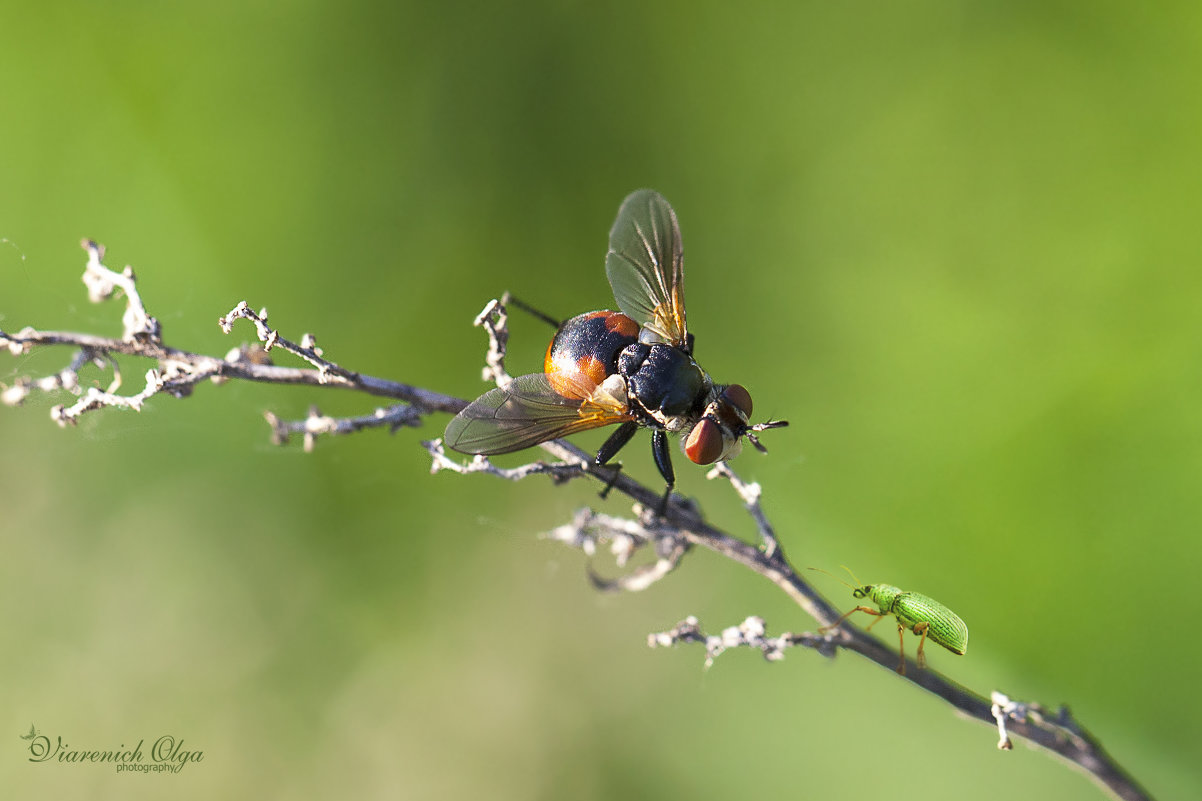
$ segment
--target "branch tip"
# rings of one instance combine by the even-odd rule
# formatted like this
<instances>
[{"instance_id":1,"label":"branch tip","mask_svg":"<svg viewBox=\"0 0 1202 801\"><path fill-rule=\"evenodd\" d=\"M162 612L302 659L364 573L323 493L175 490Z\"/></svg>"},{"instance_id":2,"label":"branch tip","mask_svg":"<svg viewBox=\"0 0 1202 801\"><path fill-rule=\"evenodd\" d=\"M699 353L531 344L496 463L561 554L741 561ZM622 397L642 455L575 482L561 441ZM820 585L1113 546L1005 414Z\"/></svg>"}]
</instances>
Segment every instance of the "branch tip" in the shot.
<instances>
[{"instance_id":1,"label":"branch tip","mask_svg":"<svg viewBox=\"0 0 1202 801\"><path fill-rule=\"evenodd\" d=\"M760 547L766 558L771 560L784 559L780 555L780 546L773 527L763 511L761 504L762 490L761 485L755 482L744 482L730 467L728 463L723 461L715 464L706 477L711 480L720 477L727 479L743 501L744 506L755 522L761 539Z\"/></svg>"},{"instance_id":2,"label":"branch tip","mask_svg":"<svg viewBox=\"0 0 1202 801\"><path fill-rule=\"evenodd\" d=\"M507 328L507 304L509 297L507 292L501 299L490 300L474 320L474 325L485 329L489 339L489 347L485 357L486 365L482 370L482 380L491 381L501 388L507 387L513 380L506 370L505 361L509 334Z\"/></svg>"}]
</instances>

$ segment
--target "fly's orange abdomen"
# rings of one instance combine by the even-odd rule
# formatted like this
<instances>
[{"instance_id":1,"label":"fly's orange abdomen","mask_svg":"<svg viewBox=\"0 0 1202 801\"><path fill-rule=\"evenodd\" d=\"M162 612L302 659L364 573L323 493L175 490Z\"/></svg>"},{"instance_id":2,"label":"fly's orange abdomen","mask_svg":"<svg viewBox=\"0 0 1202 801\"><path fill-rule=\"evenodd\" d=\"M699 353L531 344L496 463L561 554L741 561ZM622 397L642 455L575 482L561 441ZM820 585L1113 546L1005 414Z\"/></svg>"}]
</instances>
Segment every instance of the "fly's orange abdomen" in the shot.
<instances>
[{"instance_id":1,"label":"fly's orange abdomen","mask_svg":"<svg viewBox=\"0 0 1202 801\"><path fill-rule=\"evenodd\" d=\"M617 371L618 356L624 348L637 341L639 326L633 319L619 312L604 310L586 313L572 318L561 325L546 352L544 370L553 389L562 396L570 398L588 397L586 391L604 382L607 377Z\"/></svg>"}]
</instances>

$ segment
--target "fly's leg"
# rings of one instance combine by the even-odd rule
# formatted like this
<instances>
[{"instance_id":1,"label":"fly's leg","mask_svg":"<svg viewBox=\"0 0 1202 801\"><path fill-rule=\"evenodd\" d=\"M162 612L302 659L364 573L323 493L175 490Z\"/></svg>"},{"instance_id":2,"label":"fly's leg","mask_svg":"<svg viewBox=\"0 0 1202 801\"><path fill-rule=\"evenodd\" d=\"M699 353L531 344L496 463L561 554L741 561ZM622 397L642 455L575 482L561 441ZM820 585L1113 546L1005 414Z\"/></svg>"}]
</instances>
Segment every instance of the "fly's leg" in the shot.
<instances>
[{"instance_id":1,"label":"fly's leg","mask_svg":"<svg viewBox=\"0 0 1202 801\"><path fill-rule=\"evenodd\" d=\"M630 441L639 428L637 422L628 421L615 430L599 449L595 458L594 463L599 466L606 465L617 453L623 447ZM620 474L622 464L618 464L613 470L613 474L600 494L601 499L606 498Z\"/></svg>"},{"instance_id":2,"label":"fly's leg","mask_svg":"<svg viewBox=\"0 0 1202 801\"><path fill-rule=\"evenodd\" d=\"M522 310L534 317L545 322L557 330L561 326L563 321L558 320L515 297L506 291L502 296L500 301L503 306L513 306Z\"/></svg>"},{"instance_id":3,"label":"fly's leg","mask_svg":"<svg viewBox=\"0 0 1202 801\"><path fill-rule=\"evenodd\" d=\"M665 514L667 507L675 482L674 470L672 466L667 432L660 429L653 430L652 443L653 454L657 467L667 484L665 492L657 511L662 518Z\"/></svg>"}]
</instances>

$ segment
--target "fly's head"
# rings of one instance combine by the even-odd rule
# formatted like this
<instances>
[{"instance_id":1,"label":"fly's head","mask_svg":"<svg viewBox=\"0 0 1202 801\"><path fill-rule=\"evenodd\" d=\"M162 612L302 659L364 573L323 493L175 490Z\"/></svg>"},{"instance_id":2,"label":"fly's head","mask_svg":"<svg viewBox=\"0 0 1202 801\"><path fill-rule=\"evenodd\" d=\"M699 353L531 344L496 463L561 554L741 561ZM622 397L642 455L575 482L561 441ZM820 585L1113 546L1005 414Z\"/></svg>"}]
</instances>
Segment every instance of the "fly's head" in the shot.
<instances>
[{"instance_id":1,"label":"fly's head","mask_svg":"<svg viewBox=\"0 0 1202 801\"><path fill-rule=\"evenodd\" d=\"M740 453L744 436L759 451L766 453L767 449L761 444L755 433L768 429L786 426L788 421L771 421L753 425L749 423L753 407L751 396L746 388L738 384L713 386L703 413L686 438L683 445L686 454L690 460L698 464L708 464L731 459Z\"/></svg>"}]
</instances>

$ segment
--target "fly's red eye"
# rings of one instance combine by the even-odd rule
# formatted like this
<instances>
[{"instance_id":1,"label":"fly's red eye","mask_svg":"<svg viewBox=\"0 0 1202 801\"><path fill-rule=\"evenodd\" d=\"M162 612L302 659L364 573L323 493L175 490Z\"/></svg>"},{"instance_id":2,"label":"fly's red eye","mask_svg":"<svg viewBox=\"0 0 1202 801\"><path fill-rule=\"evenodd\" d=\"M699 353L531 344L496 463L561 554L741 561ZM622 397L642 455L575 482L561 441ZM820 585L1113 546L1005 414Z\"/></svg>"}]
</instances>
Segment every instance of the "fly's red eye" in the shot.
<instances>
[{"instance_id":1,"label":"fly's red eye","mask_svg":"<svg viewBox=\"0 0 1202 801\"><path fill-rule=\"evenodd\" d=\"M750 418L752 413L753 406L751 397L748 391L742 385L736 384L730 384L722 391L722 398L728 403L736 407L743 413L746 418Z\"/></svg>"},{"instance_id":2,"label":"fly's red eye","mask_svg":"<svg viewBox=\"0 0 1202 801\"><path fill-rule=\"evenodd\" d=\"M723 437L718 425L709 419L702 419L690 432L685 443L685 452L689 459L698 464L709 464L715 462L723 453Z\"/></svg>"}]
</instances>

